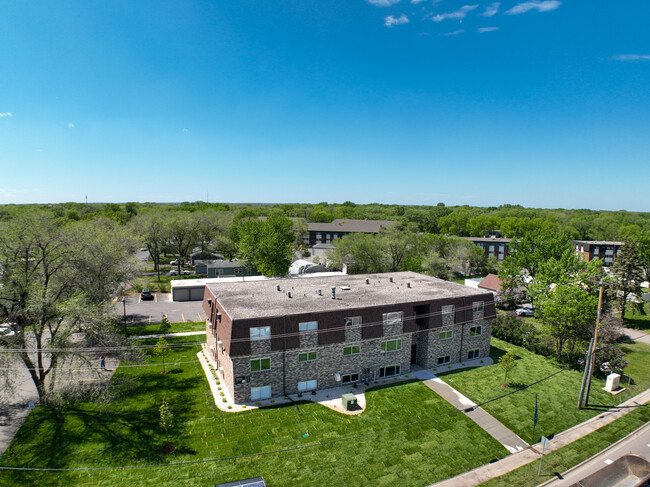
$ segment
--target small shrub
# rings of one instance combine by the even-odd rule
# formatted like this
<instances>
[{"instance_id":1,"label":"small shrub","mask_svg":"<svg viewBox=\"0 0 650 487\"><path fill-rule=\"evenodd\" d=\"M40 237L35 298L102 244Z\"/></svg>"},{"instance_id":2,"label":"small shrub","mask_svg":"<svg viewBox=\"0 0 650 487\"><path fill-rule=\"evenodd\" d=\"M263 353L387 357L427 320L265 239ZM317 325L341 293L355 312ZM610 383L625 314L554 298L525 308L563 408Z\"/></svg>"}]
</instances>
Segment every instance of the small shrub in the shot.
<instances>
[{"instance_id":1,"label":"small shrub","mask_svg":"<svg viewBox=\"0 0 650 487\"><path fill-rule=\"evenodd\" d=\"M220 392L220 396L224 396L226 394L224 392Z\"/></svg>"},{"instance_id":2,"label":"small shrub","mask_svg":"<svg viewBox=\"0 0 650 487\"><path fill-rule=\"evenodd\" d=\"M217 385L220 385L220 381L218 379L216 382Z\"/></svg>"},{"instance_id":3,"label":"small shrub","mask_svg":"<svg viewBox=\"0 0 650 487\"><path fill-rule=\"evenodd\" d=\"M450 365L449 364L448 369L451 369L453 367Z\"/></svg>"},{"instance_id":4,"label":"small shrub","mask_svg":"<svg viewBox=\"0 0 650 487\"><path fill-rule=\"evenodd\" d=\"M261 404L259 401L255 403L257 406L260 406Z\"/></svg>"},{"instance_id":5,"label":"small shrub","mask_svg":"<svg viewBox=\"0 0 650 487\"><path fill-rule=\"evenodd\" d=\"M230 405L229 404L227 408L229 409L232 409L232 406Z\"/></svg>"},{"instance_id":6,"label":"small shrub","mask_svg":"<svg viewBox=\"0 0 650 487\"><path fill-rule=\"evenodd\" d=\"M223 401L224 403L228 401L227 400L224 396L222 399L222 403Z\"/></svg>"},{"instance_id":7,"label":"small shrub","mask_svg":"<svg viewBox=\"0 0 650 487\"><path fill-rule=\"evenodd\" d=\"M218 389L220 391L223 389L219 386Z\"/></svg>"},{"instance_id":8,"label":"small shrub","mask_svg":"<svg viewBox=\"0 0 650 487\"><path fill-rule=\"evenodd\" d=\"M272 399L271 398L270 403L274 403L275 401L276 400Z\"/></svg>"}]
</instances>

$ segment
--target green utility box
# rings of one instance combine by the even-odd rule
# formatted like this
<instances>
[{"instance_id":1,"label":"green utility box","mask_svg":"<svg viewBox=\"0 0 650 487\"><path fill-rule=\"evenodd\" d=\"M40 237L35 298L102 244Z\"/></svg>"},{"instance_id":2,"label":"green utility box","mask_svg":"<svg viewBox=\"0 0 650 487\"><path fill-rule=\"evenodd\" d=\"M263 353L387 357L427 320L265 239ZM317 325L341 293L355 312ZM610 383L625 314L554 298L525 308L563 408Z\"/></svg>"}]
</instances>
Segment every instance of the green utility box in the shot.
<instances>
[{"instance_id":1,"label":"green utility box","mask_svg":"<svg viewBox=\"0 0 650 487\"><path fill-rule=\"evenodd\" d=\"M342 405L345 410L352 410L356 408L357 406L357 398L353 395L355 394L348 393L342 395Z\"/></svg>"}]
</instances>

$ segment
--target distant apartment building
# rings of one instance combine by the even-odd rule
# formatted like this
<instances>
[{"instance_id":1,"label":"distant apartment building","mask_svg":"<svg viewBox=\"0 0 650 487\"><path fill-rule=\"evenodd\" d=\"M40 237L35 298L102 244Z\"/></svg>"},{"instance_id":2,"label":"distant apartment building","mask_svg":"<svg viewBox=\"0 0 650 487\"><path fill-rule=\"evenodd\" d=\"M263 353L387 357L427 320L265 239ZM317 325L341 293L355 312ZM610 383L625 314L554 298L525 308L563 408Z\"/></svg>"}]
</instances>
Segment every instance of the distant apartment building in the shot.
<instances>
[{"instance_id":1,"label":"distant apartment building","mask_svg":"<svg viewBox=\"0 0 650 487\"><path fill-rule=\"evenodd\" d=\"M308 223L308 233L305 237L305 243L311 247L317 244L329 244L334 240L345 236L351 233L378 233L383 228L395 223L394 221L378 220L365 220L337 219L330 223Z\"/></svg>"},{"instance_id":2,"label":"distant apartment building","mask_svg":"<svg viewBox=\"0 0 650 487\"><path fill-rule=\"evenodd\" d=\"M429 368L490 356L491 323L495 313L492 293L411 272L397 272L388 274L378 274L326 276L308 279L277 279L255 282L237 282L222 286L207 284L202 307L206 314L207 348L216 361L222 380L237 404L360 382L368 382L408 373L413 366Z\"/></svg>"},{"instance_id":3,"label":"distant apartment building","mask_svg":"<svg viewBox=\"0 0 650 487\"><path fill-rule=\"evenodd\" d=\"M509 254L509 245L512 239L508 238L496 237L464 237L468 240L472 242L476 245L484 249L486 257L493 256L500 262L504 260Z\"/></svg>"},{"instance_id":4,"label":"distant apartment building","mask_svg":"<svg viewBox=\"0 0 650 487\"><path fill-rule=\"evenodd\" d=\"M615 241L598 241L572 240L572 244L574 247L576 254L581 256L587 262L597 258L602 259L605 266L609 266L613 265L625 242Z\"/></svg>"}]
</instances>

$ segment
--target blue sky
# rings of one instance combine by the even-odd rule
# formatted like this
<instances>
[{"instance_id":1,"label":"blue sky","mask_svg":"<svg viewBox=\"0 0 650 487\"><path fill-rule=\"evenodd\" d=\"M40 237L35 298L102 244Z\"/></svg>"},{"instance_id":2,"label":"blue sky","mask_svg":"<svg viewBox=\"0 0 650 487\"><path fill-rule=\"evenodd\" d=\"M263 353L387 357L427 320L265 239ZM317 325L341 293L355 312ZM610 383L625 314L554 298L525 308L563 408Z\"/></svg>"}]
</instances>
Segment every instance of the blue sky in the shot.
<instances>
[{"instance_id":1,"label":"blue sky","mask_svg":"<svg viewBox=\"0 0 650 487\"><path fill-rule=\"evenodd\" d=\"M647 187L650 176L650 1L556 1L357 0L209 1L85 0L21 2L0 0L0 203L85 201L162 201L287 202L367 202L490 206L508 203L534 207L650 210Z\"/></svg>"}]
</instances>

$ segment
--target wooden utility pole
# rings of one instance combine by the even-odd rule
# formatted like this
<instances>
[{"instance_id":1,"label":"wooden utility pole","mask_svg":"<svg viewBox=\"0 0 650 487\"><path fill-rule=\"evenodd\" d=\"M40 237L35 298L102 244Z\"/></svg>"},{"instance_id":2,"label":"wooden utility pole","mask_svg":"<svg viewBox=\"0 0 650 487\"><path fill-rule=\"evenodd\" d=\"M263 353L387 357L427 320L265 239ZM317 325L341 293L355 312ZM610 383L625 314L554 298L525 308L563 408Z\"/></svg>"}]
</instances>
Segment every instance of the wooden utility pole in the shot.
<instances>
[{"instance_id":1,"label":"wooden utility pole","mask_svg":"<svg viewBox=\"0 0 650 487\"><path fill-rule=\"evenodd\" d=\"M596 325L594 333L593 346L590 350L591 359L589 362L589 372L587 378L586 389L585 394L584 405L587 406L588 404L595 359L595 354L597 346L598 334L599 327L601 316L602 305L603 297L603 290L604 286L602 280L600 286L598 306L597 317Z\"/></svg>"}]
</instances>

